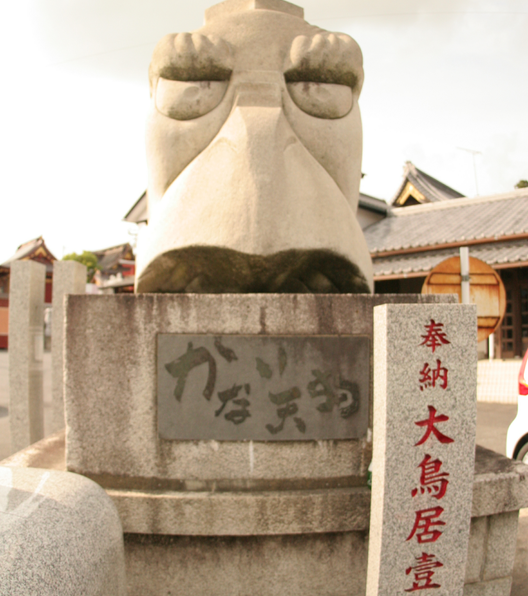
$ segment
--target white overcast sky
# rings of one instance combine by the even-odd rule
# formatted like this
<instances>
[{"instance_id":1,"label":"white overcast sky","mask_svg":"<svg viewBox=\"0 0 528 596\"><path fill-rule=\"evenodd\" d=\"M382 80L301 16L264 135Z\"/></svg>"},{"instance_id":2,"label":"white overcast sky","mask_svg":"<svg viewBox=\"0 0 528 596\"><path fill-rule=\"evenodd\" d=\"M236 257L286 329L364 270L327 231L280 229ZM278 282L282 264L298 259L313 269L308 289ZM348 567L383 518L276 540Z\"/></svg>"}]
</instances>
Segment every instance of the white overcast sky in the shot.
<instances>
[{"instance_id":1,"label":"white overcast sky","mask_svg":"<svg viewBox=\"0 0 528 596\"><path fill-rule=\"evenodd\" d=\"M166 33L193 30L201 26L208 1L152 0L0 0L0 153L1 191L0 264L22 243L41 234L58 259L68 252L99 249L130 240L128 225L120 221L145 188L144 123L149 101L147 70L154 44ZM315 25L352 35L363 49L366 79L360 102L363 117L364 139L362 191L390 201L401 181L402 167L406 160L470 197L476 194L472 155L457 147L481 151L475 158L480 195L508 192L520 178L528 179L528 0L304 0L305 18Z\"/></svg>"}]
</instances>

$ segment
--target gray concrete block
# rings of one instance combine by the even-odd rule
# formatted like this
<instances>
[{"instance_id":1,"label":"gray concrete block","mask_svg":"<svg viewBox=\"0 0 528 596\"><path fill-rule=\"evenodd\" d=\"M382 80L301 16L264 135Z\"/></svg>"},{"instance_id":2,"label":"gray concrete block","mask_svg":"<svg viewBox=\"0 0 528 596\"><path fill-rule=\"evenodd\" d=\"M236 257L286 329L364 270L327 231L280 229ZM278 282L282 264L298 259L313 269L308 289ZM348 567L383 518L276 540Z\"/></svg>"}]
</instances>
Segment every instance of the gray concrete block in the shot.
<instances>
[{"instance_id":1,"label":"gray concrete block","mask_svg":"<svg viewBox=\"0 0 528 596\"><path fill-rule=\"evenodd\" d=\"M85 294L87 269L85 265L74 261L55 261L53 268L52 329L52 417L50 430L52 433L65 428L63 388L64 378L63 372L64 356L64 295L69 294Z\"/></svg>"},{"instance_id":2,"label":"gray concrete block","mask_svg":"<svg viewBox=\"0 0 528 596\"><path fill-rule=\"evenodd\" d=\"M276 596L280 594L291 596L364 596L367 544L364 532L293 536L227 537L162 537L125 534L128 596L158 596L162 594L174 596Z\"/></svg>"},{"instance_id":3,"label":"gray concrete block","mask_svg":"<svg viewBox=\"0 0 528 596\"><path fill-rule=\"evenodd\" d=\"M463 596L510 596L511 586L511 578L501 578L503 579L490 580L490 581L466 584L464 588Z\"/></svg>"},{"instance_id":4,"label":"gray concrete block","mask_svg":"<svg viewBox=\"0 0 528 596\"><path fill-rule=\"evenodd\" d=\"M506 577L512 575L517 541L518 520L519 516L517 511L491 516L489 519L489 525L486 558L483 574L483 580L489 580Z\"/></svg>"},{"instance_id":5,"label":"gray concrete block","mask_svg":"<svg viewBox=\"0 0 528 596\"><path fill-rule=\"evenodd\" d=\"M471 522L465 578L465 583L473 583L481 580L485 562L488 527L488 517L480 517L478 518L472 518Z\"/></svg>"},{"instance_id":6,"label":"gray concrete block","mask_svg":"<svg viewBox=\"0 0 528 596\"><path fill-rule=\"evenodd\" d=\"M102 489L90 480L70 473L30 468L0 467L0 596L12 596L16 594L47 596L126 596L126 587L122 528L114 505Z\"/></svg>"},{"instance_id":7,"label":"gray concrete block","mask_svg":"<svg viewBox=\"0 0 528 596\"><path fill-rule=\"evenodd\" d=\"M10 404L9 409L12 453L17 451L44 437L43 376L44 322L45 266L34 261L18 261L11 264L9 323L9 372Z\"/></svg>"}]
</instances>

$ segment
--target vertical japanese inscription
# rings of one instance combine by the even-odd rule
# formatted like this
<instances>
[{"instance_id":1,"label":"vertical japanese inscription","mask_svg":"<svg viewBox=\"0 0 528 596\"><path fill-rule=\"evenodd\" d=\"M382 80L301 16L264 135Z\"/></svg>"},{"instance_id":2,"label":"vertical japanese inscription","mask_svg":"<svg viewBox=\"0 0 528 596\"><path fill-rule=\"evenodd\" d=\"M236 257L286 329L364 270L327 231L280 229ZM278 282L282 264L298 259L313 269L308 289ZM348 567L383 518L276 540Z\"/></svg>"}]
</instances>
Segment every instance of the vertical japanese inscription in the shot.
<instances>
[{"instance_id":1,"label":"vertical japanese inscription","mask_svg":"<svg viewBox=\"0 0 528 596\"><path fill-rule=\"evenodd\" d=\"M474 307L455 305L386 305L375 308L374 419L374 434L371 518L367 596L402 596L407 593L419 592L425 596L463 596L471 509L476 413L476 315Z\"/></svg>"},{"instance_id":2,"label":"vertical japanese inscription","mask_svg":"<svg viewBox=\"0 0 528 596\"><path fill-rule=\"evenodd\" d=\"M195 336L159 334L158 342L158 426L161 437L168 439L267 440L287 440L357 438L365 435L368 423L370 347L368 338L355 336L279 337L239 336Z\"/></svg>"},{"instance_id":3,"label":"vertical japanese inscription","mask_svg":"<svg viewBox=\"0 0 528 596\"><path fill-rule=\"evenodd\" d=\"M442 518L445 509L438 504L430 505L433 498L439 501L445 497L449 482L449 473L441 470L444 462L438 458L434 459L426 452L418 467L421 471L419 479L420 486L411 490L410 497L423 496L426 500L425 504L431 506L416 509L413 527L406 540L410 541L415 539L418 544L436 543L442 536L446 523ZM434 589L438 589L443 586L432 578L439 567L444 567L443 563L437 560L436 555L423 552L416 558L418 565L412 565L405 570L406 575L413 574L414 580L411 587L404 590L408 592ZM449 416L438 412L434 405L427 405L428 417L422 420L414 421L415 425L423 429L423 436L414 444L414 449L430 442L437 447L455 442L438 428L449 421ZM439 357L436 361L436 369L431 369L427 361L419 372L418 384L421 392L426 388L448 389L448 369L442 365ZM434 354L437 349L450 345L443 323L430 318L429 323L425 325L425 333L421 335L422 341L419 345Z\"/></svg>"}]
</instances>

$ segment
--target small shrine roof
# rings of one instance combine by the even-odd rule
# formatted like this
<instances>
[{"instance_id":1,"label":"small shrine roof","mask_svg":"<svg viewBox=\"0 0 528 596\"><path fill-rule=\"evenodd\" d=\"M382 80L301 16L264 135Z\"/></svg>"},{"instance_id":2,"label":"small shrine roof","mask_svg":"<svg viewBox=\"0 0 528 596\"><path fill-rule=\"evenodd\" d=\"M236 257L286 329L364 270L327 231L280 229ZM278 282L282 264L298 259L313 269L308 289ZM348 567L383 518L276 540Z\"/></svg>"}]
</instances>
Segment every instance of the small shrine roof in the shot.
<instances>
[{"instance_id":1,"label":"small shrine roof","mask_svg":"<svg viewBox=\"0 0 528 596\"><path fill-rule=\"evenodd\" d=\"M122 263L122 261L134 261L135 259L131 245L129 243L125 243L104 249L92 251L97 257L99 266L103 272L119 267Z\"/></svg>"},{"instance_id":2,"label":"small shrine roof","mask_svg":"<svg viewBox=\"0 0 528 596\"><path fill-rule=\"evenodd\" d=\"M48 272L52 270L52 263L57 260L45 244L44 240L41 236L20 245L14 254L6 261L0 265L3 268L10 268L10 266L13 262L21 260L34 260L45 265Z\"/></svg>"},{"instance_id":3,"label":"small shrine roof","mask_svg":"<svg viewBox=\"0 0 528 596\"><path fill-rule=\"evenodd\" d=\"M411 161L405 163L403 179L391 203L394 207L403 207L410 196L415 199L417 203L432 203L460 198L464 195L417 168Z\"/></svg>"}]
</instances>

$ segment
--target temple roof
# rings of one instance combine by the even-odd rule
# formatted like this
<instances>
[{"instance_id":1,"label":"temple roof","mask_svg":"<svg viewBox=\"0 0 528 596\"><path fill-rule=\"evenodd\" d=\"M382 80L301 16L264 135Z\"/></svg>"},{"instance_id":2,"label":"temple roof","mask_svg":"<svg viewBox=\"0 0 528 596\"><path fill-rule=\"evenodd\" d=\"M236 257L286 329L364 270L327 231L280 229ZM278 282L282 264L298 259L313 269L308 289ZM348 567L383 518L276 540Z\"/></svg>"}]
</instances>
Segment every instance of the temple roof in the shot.
<instances>
[{"instance_id":1,"label":"temple roof","mask_svg":"<svg viewBox=\"0 0 528 596\"><path fill-rule=\"evenodd\" d=\"M47 272L52 271L53 261L57 260L46 245L42 237L38 237L20 245L14 254L6 261L0 265L3 268L9 268L14 261L25 260L33 260L46 265Z\"/></svg>"},{"instance_id":2,"label":"temple roof","mask_svg":"<svg viewBox=\"0 0 528 596\"><path fill-rule=\"evenodd\" d=\"M404 173L402 182L391 203L392 206L397 207L436 202L460 198L464 196L462 194L417 168L412 162L408 161L404 167Z\"/></svg>"},{"instance_id":3,"label":"temple roof","mask_svg":"<svg viewBox=\"0 0 528 596\"><path fill-rule=\"evenodd\" d=\"M130 244L126 243L96 251L91 251L98 257L98 264L102 272L106 272L114 269L118 269L120 265L123 265L123 261L128 261L131 263L135 261L133 250Z\"/></svg>"},{"instance_id":4,"label":"temple roof","mask_svg":"<svg viewBox=\"0 0 528 596\"><path fill-rule=\"evenodd\" d=\"M444 259L457 254L460 246L469 246L470 254L497 268L528 264L528 189L521 189L502 194L468 199L464 198L401 208L390 208L387 217L363 230L373 261L375 279L419 275L425 275L437 264Z\"/></svg>"},{"instance_id":5,"label":"temple roof","mask_svg":"<svg viewBox=\"0 0 528 596\"><path fill-rule=\"evenodd\" d=\"M389 210L388 216L365 230L365 235L372 256L394 251L415 252L454 243L458 244L493 241L510 236L528 235L528 189L522 189L503 194L473 198L465 198L454 201L446 201Z\"/></svg>"}]
</instances>

